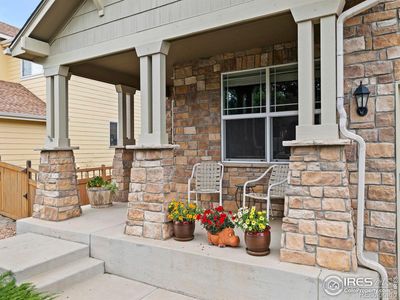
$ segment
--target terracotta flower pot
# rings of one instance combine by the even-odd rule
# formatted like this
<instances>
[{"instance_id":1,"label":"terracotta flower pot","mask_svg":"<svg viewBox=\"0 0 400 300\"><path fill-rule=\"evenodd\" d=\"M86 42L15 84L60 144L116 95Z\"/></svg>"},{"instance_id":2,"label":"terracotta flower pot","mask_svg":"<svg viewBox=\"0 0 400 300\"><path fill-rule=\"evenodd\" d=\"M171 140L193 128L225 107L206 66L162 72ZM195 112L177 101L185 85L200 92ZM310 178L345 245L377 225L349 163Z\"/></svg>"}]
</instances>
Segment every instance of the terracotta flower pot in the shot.
<instances>
[{"instance_id":1,"label":"terracotta flower pot","mask_svg":"<svg viewBox=\"0 0 400 300\"><path fill-rule=\"evenodd\" d=\"M104 188L87 188L87 192L89 200L91 207L96 208L104 208L112 206L112 202L111 191Z\"/></svg>"},{"instance_id":2,"label":"terracotta flower pot","mask_svg":"<svg viewBox=\"0 0 400 300\"><path fill-rule=\"evenodd\" d=\"M179 222L177 221L173 223L174 237L174 239L178 241L188 241L193 240L194 236L195 224L195 222Z\"/></svg>"},{"instance_id":3,"label":"terracotta flower pot","mask_svg":"<svg viewBox=\"0 0 400 300\"><path fill-rule=\"evenodd\" d=\"M251 255L258 256L264 256L269 254L270 252L270 246L271 236L270 229L268 226L267 229L263 232L245 232L245 240L247 248L246 249L247 253Z\"/></svg>"},{"instance_id":4,"label":"terracotta flower pot","mask_svg":"<svg viewBox=\"0 0 400 300\"><path fill-rule=\"evenodd\" d=\"M240 242L240 241L239 237L235 235L233 228L225 228L220 232L216 234L212 234L209 232L207 232L208 240L209 244L216 245L220 247L230 246L231 247L235 247L239 246Z\"/></svg>"}]
</instances>

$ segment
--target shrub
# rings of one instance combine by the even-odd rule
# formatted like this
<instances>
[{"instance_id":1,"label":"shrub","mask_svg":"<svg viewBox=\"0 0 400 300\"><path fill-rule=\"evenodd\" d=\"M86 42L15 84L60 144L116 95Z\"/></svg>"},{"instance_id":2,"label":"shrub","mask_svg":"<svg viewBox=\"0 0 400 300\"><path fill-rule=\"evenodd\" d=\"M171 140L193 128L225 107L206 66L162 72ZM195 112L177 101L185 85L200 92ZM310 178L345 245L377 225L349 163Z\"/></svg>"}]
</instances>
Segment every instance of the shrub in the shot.
<instances>
[{"instance_id":1,"label":"shrub","mask_svg":"<svg viewBox=\"0 0 400 300\"><path fill-rule=\"evenodd\" d=\"M39 292L32 283L24 283L17 285L14 277L11 272L7 272L0 275L0 299L3 300L9 299L16 300L50 300L55 299L55 295L51 295L46 293Z\"/></svg>"}]
</instances>

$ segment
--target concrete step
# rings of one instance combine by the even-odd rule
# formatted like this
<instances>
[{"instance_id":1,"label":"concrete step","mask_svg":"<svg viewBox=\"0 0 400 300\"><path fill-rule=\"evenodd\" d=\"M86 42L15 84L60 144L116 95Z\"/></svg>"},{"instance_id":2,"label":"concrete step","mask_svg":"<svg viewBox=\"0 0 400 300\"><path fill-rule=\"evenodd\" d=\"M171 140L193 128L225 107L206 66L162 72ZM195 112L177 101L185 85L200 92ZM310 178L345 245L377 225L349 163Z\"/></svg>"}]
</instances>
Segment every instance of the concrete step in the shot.
<instances>
[{"instance_id":1,"label":"concrete step","mask_svg":"<svg viewBox=\"0 0 400 300\"><path fill-rule=\"evenodd\" d=\"M89 258L89 247L86 245L67 241L36 234L28 233L5 239L0 241L0 273L7 271L12 271L15 275L18 282L22 282L31 277L69 264L80 259Z\"/></svg>"},{"instance_id":2,"label":"concrete step","mask_svg":"<svg viewBox=\"0 0 400 300\"><path fill-rule=\"evenodd\" d=\"M102 274L94 277L88 280L69 287L61 293L57 299L60 300L110 300L108 299L117 300L167 300L193 300L195 299L184 295L157 288L150 285L113 275L109 274Z\"/></svg>"},{"instance_id":3,"label":"concrete step","mask_svg":"<svg viewBox=\"0 0 400 300\"><path fill-rule=\"evenodd\" d=\"M83 282L98 275L104 274L104 263L103 261L87 257L48 271L29 278L26 281L34 284L39 290L54 293L60 293L67 288L73 285L78 283Z\"/></svg>"}]
</instances>

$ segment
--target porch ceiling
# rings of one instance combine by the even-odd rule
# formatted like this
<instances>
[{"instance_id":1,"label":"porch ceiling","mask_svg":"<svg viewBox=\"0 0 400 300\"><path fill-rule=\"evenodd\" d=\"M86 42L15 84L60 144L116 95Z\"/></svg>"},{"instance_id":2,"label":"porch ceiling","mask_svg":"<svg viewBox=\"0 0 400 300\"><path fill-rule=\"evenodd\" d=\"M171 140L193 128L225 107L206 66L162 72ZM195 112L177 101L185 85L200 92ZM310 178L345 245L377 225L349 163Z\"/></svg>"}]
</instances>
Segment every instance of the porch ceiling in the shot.
<instances>
[{"instance_id":1,"label":"porch ceiling","mask_svg":"<svg viewBox=\"0 0 400 300\"><path fill-rule=\"evenodd\" d=\"M167 60L167 73L168 85L172 84L173 65L188 62L201 58L206 58L223 53L244 50L271 45L284 42L292 41L297 39L297 26L290 13L279 15L233 26L214 31L206 32L181 39L171 41L171 46ZM73 74L114 84L124 84L130 86L139 87L139 79L140 75L139 64L139 60L133 48L132 51L115 54L111 56L103 57L70 66Z\"/></svg>"}]
</instances>

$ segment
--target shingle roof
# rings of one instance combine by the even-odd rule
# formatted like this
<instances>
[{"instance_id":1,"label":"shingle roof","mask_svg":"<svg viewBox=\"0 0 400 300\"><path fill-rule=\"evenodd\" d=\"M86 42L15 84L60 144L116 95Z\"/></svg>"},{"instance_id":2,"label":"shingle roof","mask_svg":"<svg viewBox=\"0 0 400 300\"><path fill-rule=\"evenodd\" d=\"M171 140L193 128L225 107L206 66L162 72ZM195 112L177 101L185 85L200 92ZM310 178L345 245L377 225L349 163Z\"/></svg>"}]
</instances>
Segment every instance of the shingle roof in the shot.
<instances>
[{"instance_id":1,"label":"shingle roof","mask_svg":"<svg viewBox=\"0 0 400 300\"><path fill-rule=\"evenodd\" d=\"M46 104L27 89L23 86L21 84L4 81L0 81L0 114L6 114L11 116L28 117L45 118L46 114Z\"/></svg>"},{"instance_id":2,"label":"shingle roof","mask_svg":"<svg viewBox=\"0 0 400 300\"><path fill-rule=\"evenodd\" d=\"M0 34L3 34L11 37L15 37L19 31L19 29L18 28L0 21Z\"/></svg>"}]
</instances>

